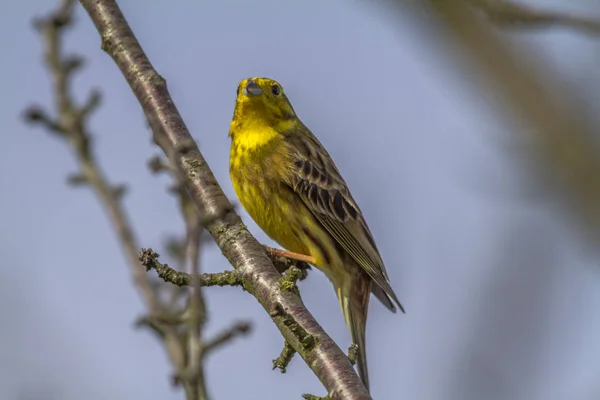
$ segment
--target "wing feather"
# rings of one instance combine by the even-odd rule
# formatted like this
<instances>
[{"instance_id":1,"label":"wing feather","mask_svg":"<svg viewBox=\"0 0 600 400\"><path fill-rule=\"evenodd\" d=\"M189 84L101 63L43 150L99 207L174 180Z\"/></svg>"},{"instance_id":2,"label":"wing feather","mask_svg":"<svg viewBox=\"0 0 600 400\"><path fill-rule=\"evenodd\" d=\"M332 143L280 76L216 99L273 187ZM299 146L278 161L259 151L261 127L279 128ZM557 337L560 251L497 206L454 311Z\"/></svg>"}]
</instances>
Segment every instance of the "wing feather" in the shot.
<instances>
[{"instance_id":1,"label":"wing feather","mask_svg":"<svg viewBox=\"0 0 600 400\"><path fill-rule=\"evenodd\" d=\"M404 312L403 308L390 285L385 267L370 231L357 204L352 197L346 184L330 156L316 138L307 128L303 127L303 134L289 135L286 139L291 146L291 153L294 158L291 182L292 187L323 226L342 247L368 274L376 284L378 288L374 287L373 292L389 309L396 311L390 299Z\"/></svg>"}]
</instances>

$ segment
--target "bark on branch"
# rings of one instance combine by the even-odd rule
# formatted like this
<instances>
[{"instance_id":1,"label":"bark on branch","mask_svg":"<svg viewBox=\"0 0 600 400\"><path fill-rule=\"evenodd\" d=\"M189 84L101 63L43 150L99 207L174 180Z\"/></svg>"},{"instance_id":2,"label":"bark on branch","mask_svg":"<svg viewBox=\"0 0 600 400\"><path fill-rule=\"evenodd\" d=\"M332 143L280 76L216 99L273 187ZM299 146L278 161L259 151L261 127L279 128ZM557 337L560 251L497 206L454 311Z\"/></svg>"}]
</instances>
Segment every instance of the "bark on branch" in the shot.
<instances>
[{"instance_id":1,"label":"bark on branch","mask_svg":"<svg viewBox=\"0 0 600 400\"><path fill-rule=\"evenodd\" d=\"M153 131L155 142L160 146L186 183L191 197L204 219L204 225L213 237L225 256L236 269L242 279L243 287L255 297L272 318L286 340L300 355L319 378L333 399L367 400L371 397L355 372L348 358L326 333L307 310L298 295L292 291L284 291L280 286L281 277L262 247L248 231L224 194L181 118L167 90L165 80L154 70L114 0L80 0L94 23L102 39L102 47L114 60L138 99Z\"/></svg>"}]
</instances>

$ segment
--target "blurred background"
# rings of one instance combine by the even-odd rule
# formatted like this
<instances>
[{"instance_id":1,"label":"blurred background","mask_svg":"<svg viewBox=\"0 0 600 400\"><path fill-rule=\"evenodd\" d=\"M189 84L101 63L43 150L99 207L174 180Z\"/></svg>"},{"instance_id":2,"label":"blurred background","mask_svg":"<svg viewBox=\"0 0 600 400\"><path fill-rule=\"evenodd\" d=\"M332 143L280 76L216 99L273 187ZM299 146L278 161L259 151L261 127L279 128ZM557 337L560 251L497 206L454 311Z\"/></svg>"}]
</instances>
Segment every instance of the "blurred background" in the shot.
<instances>
[{"instance_id":1,"label":"blurred background","mask_svg":"<svg viewBox=\"0 0 600 400\"><path fill-rule=\"evenodd\" d=\"M416 2L304 1L159 1L123 0L118 3L155 68L167 79L171 95L227 196L235 200L228 173L229 129L238 81L249 76L269 76L282 83L299 116L329 150L365 214L407 315L392 315L375 300L371 304L367 335L372 392L375 399L463 400L496 399L592 400L600 398L600 258L597 250L600 209L600 152L597 148L600 118L600 36L573 26L501 23L478 9L478 25L433 1L430 9ZM49 74L41 62L45 44L30 22L57 7L58 0L14 2L0 14L0 121L2 142L0 158L0 399L183 399L184 393L169 383L173 370L160 340L148 330L134 329L134 322L146 312L112 228L97 197L90 189L67 186L66 177L78 170L70 146L42 128L25 124L22 112L33 103L55 114ZM87 14L76 4L75 25L64 37L65 52L83 55L87 66L73 81L74 97L83 101L92 87L101 90L104 101L88 122L98 162L111 182L129 186L123 203L140 245L167 254L165 241L185 230L177 198L167 193L170 177L151 174L147 160L161 151L152 143L141 108L112 60L100 50L100 39ZM302 393L325 394L319 381L298 357L292 361L285 376L270 369L284 339L254 298L236 288L203 289L209 319L204 334L210 337L236 321L252 321L252 333L232 341L211 354L204 364L208 390L213 399L294 399ZM316 269L299 285L307 307L343 350L351 343L331 285ZM600 19L600 4L595 0L540 0L519 3L545 10ZM202 247L201 270L215 273L230 267L214 244ZM273 244L242 211L241 215L251 231L262 243ZM524 78L538 80L527 87Z\"/></svg>"}]
</instances>

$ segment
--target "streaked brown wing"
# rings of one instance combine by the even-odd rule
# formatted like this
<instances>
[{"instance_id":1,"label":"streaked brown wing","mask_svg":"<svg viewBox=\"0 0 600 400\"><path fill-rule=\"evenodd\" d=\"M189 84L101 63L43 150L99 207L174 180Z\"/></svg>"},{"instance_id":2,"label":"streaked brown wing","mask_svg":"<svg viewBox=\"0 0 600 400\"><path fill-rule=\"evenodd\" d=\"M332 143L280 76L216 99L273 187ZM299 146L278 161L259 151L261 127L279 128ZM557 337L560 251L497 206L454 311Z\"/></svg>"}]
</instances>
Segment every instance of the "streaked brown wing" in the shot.
<instances>
[{"instance_id":1,"label":"streaked brown wing","mask_svg":"<svg viewBox=\"0 0 600 400\"><path fill-rule=\"evenodd\" d=\"M388 281L388 277L383 262L367 225L358 206L352 197L346 184L329 155L317 139L308 131L300 135L290 135L286 139L296 152L294 158L293 190L301 197L307 206L332 236L368 274L380 289L374 288L373 293L387 306L394 311L393 304L384 295L388 296L404 311Z\"/></svg>"}]
</instances>

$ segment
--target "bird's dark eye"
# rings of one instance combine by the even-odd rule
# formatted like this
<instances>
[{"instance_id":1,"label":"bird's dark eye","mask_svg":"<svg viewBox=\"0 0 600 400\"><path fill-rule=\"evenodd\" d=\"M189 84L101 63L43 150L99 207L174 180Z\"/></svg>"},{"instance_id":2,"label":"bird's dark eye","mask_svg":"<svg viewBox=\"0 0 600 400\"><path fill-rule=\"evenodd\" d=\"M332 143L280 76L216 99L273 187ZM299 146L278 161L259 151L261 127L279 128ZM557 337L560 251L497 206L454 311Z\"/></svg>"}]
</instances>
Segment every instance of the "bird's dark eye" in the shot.
<instances>
[{"instance_id":1,"label":"bird's dark eye","mask_svg":"<svg viewBox=\"0 0 600 400\"><path fill-rule=\"evenodd\" d=\"M276 96L278 96L280 93L280 87L278 85L274 85L270 88L272 89L272 93Z\"/></svg>"}]
</instances>

